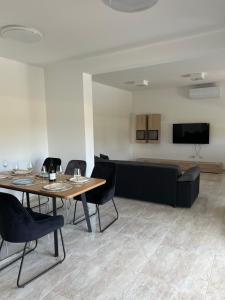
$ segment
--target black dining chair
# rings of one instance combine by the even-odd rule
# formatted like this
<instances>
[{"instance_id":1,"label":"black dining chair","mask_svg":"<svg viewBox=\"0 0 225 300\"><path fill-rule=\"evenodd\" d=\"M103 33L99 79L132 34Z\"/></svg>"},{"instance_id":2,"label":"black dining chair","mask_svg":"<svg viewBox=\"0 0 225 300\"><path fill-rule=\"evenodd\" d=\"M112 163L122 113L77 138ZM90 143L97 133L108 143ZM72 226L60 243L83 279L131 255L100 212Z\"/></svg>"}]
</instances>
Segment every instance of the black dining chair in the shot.
<instances>
[{"instance_id":1,"label":"black dining chair","mask_svg":"<svg viewBox=\"0 0 225 300\"><path fill-rule=\"evenodd\" d=\"M109 156L105 154L100 153L100 159L102 159L109 160Z\"/></svg>"},{"instance_id":2,"label":"black dining chair","mask_svg":"<svg viewBox=\"0 0 225 300\"><path fill-rule=\"evenodd\" d=\"M55 170L58 168L56 167L61 165L61 160L60 158L48 157L44 160L43 165L44 167L45 165L47 172L49 172L50 164L52 163Z\"/></svg>"},{"instance_id":3,"label":"black dining chair","mask_svg":"<svg viewBox=\"0 0 225 300\"><path fill-rule=\"evenodd\" d=\"M0 268L0 272L7 267L20 259L21 261L18 275L17 280L17 287L23 287L27 284L57 266L58 264L63 262L66 256L62 233L61 229L64 224L64 219L62 215L55 216L51 216L38 213L34 212L29 208L24 208L18 199L14 196L10 194L4 193L0 193L0 235L2 236L2 240L0 246L0 254L2 249L4 242L15 243L25 243L22 254L7 264ZM61 238L63 253L63 257L52 265L46 269L40 272L27 281L20 283L20 279L22 271L25 256L32 251L37 247L38 239L46 235L55 231L59 230ZM33 241L35 241L35 246L29 250L28 244Z\"/></svg>"},{"instance_id":4,"label":"black dining chair","mask_svg":"<svg viewBox=\"0 0 225 300\"><path fill-rule=\"evenodd\" d=\"M86 199L87 203L95 204L96 208L96 211L98 215L99 228L100 232L104 231L118 219L119 215L116 205L113 198L115 193L116 173L116 167L114 163L108 162L96 162L95 166L92 172L91 177L105 179L106 183L105 184L85 193L86 195ZM110 201L112 201L114 208L116 212L116 216L109 224L102 228L101 221L100 210L100 206L105 204ZM81 197L77 196L79 197L75 197L75 206L74 213L73 224L77 224L83 221L84 218L76 220L76 216L77 202L81 201ZM90 217L95 214L94 212Z\"/></svg>"},{"instance_id":5,"label":"black dining chair","mask_svg":"<svg viewBox=\"0 0 225 300\"><path fill-rule=\"evenodd\" d=\"M67 165L65 172L66 175L74 175L74 170L75 168L79 168L81 171L81 175L84 176L85 176L86 170L86 161L82 160L70 160Z\"/></svg>"},{"instance_id":6,"label":"black dining chair","mask_svg":"<svg viewBox=\"0 0 225 300\"><path fill-rule=\"evenodd\" d=\"M48 157L44 160L42 167L44 166L46 167L46 171L49 172L50 164L52 163L55 170L57 170L57 166L60 166L61 164L61 160L60 158ZM32 208L39 208L39 212L41 212L41 207L42 205L46 205L49 201L49 198L47 198L47 200L45 202L41 203L41 199L39 194L38 196L38 205L32 206ZM22 205L24 205L24 198L25 194L23 191L22 196ZM64 202L62 200L62 205L56 208L58 209L62 208L64 206Z\"/></svg>"},{"instance_id":7,"label":"black dining chair","mask_svg":"<svg viewBox=\"0 0 225 300\"><path fill-rule=\"evenodd\" d=\"M75 168L79 168L81 172L81 176L85 176L86 172L86 161L82 160L70 160L67 165L66 169L65 170L65 175L74 175L74 172ZM71 206L71 200L69 200L70 204ZM62 198L61 201L63 201Z\"/></svg>"}]
</instances>

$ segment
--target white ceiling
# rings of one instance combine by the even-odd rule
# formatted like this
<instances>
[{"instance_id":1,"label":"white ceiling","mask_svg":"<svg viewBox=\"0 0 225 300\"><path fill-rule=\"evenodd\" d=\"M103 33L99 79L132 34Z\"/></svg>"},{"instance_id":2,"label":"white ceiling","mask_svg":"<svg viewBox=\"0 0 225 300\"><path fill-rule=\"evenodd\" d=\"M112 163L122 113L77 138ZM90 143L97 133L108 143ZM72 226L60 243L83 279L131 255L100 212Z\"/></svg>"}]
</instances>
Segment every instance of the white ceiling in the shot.
<instances>
[{"instance_id":1,"label":"white ceiling","mask_svg":"<svg viewBox=\"0 0 225 300\"><path fill-rule=\"evenodd\" d=\"M16 24L34 27L43 32L44 37L41 42L34 44L23 44L19 42L7 40L0 38L0 56L36 64L44 64L72 57L81 57L85 56L146 43L185 36L208 31L225 27L225 0L159 0L158 4L146 11L137 13L128 14L115 11L104 5L101 0L0 0L0 26L4 26L10 24Z\"/></svg>"},{"instance_id":2,"label":"white ceiling","mask_svg":"<svg viewBox=\"0 0 225 300\"><path fill-rule=\"evenodd\" d=\"M145 87L137 87L133 85L124 84L128 81L142 82L140 81L144 80L149 80L150 84L149 88L177 87L184 86L188 86L197 84L208 83L218 83L225 80L225 52L215 53L213 56L208 56L187 60L171 63L164 64L131 69L108 73L104 74L94 75L93 80L104 84L127 90L142 90L147 88ZM182 74L193 73L197 73L200 72L207 72L207 75L205 79L201 81L197 81L193 82L189 78L185 78L181 77Z\"/></svg>"}]
</instances>

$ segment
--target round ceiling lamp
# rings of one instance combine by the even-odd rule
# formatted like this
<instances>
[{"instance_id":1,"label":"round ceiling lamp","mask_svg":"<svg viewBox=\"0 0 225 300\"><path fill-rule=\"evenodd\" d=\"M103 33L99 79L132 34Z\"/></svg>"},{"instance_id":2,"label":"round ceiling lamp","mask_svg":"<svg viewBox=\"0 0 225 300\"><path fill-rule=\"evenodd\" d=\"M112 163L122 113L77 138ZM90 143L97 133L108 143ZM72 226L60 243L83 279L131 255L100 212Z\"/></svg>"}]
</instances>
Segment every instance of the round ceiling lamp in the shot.
<instances>
[{"instance_id":1,"label":"round ceiling lamp","mask_svg":"<svg viewBox=\"0 0 225 300\"><path fill-rule=\"evenodd\" d=\"M25 43L34 43L40 41L43 36L43 34L39 31L37 29L23 26L19 25L9 25L2 27L0 30L0 34L2 38L14 40Z\"/></svg>"},{"instance_id":2,"label":"round ceiling lamp","mask_svg":"<svg viewBox=\"0 0 225 300\"><path fill-rule=\"evenodd\" d=\"M115 10L122 12L126 12L130 13L142 11L148 9L154 5L159 1L157 0L102 0L104 4Z\"/></svg>"}]
</instances>

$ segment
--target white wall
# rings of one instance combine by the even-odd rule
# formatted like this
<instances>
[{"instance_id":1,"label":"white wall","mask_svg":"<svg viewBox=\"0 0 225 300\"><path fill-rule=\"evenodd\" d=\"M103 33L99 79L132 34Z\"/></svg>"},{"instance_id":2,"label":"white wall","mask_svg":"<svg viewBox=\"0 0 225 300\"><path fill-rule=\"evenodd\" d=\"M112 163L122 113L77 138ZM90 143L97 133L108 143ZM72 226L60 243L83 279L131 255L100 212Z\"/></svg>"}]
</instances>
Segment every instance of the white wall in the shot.
<instances>
[{"instance_id":1,"label":"white wall","mask_svg":"<svg viewBox=\"0 0 225 300\"><path fill-rule=\"evenodd\" d=\"M143 91L137 91L133 93L133 110L134 114L149 113L161 113L162 117L162 121L161 144L139 144L133 143L133 158L143 157L162 158L190 160L194 159L190 157L194 154L193 145L172 144L172 124L175 123L202 122L210 122L210 145L202 145L202 149L200 154L202 157L201 161L210 161L221 162L225 165L225 94L225 83L222 83L223 93L222 97L218 99L208 99L194 100L188 99L184 90L182 89L171 88L161 89L150 89Z\"/></svg>"},{"instance_id":2,"label":"white wall","mask_svg":"<svg viewBox=\"0 0 225 300\"><path fill-rule=\"evenodd\" d=\"M47 156L48 152L47 130L45 96L44 71L40 68L31 66L11 60L0 58L0 105L1 109L0 126L0 169L3 169L2 162L3 160L7 160L9 164L8 166L9 170L15 166L16 161L19 161L20 167L24 167L27 160L31 160L36 166L38 168L43 158Z\"/></svg>"},{"instance_id":3,"label":"white wall","mask_svg":"<svg viewBox=\"0 0 225 300\"><path fill-rule=\"evenodd\" d=\"M132 93L127 91L122 90L95 82L93 82L93 100L94 122L94 141L95 155L99 155L99 153L104 153L109 155L110 159L129 159L131 156L130 149L131 151L130 128L130 117L132 109Z\"/></svg>"},{"instance_id":4,"label":"white wall","mask_svg":"<svg viewBox=\"0 0 225 300\"><path fill-rule=\"evenodd\" d=\"M49 155L55 157L61 157L63 162L64 168L70 159L85 159L85 137L84 114L83 91L83 82L82 73L78 72L69 64L60 64L58 65L48 66L45 73L46 83L46 95L47 115L48 133ZM80 86L81 88L77 90L76 86Z\"/></svg>"},{"instance_id":5,"label":"white wall","mask_svg":"<svg viewBox=\"0 0 225 300\"><path fill-rule=\"evenodd\" d=\"M65 162L72 158L83 158L87 160L88 166L93 163L94 152L86 151L87 147L93 148L92 145L87 144L87 134L93 137L93 132L92 128L85 119L84 98L83 83L83 73L94 74L104 73L116 70L126 69L134 67L148 66L187 59L224 51L225 47L225 31L216 31L180 39L172 40L160 43L150 44L140 47L132 48L96 56L84 58L80 60L71 58L67 60L49 65L45 68L46 80L46 95L48 118L49 150L51 155L55 155L60 154ZM89 105L91 105L91 99L89 99Z\"/></svg>"}]
</instances>

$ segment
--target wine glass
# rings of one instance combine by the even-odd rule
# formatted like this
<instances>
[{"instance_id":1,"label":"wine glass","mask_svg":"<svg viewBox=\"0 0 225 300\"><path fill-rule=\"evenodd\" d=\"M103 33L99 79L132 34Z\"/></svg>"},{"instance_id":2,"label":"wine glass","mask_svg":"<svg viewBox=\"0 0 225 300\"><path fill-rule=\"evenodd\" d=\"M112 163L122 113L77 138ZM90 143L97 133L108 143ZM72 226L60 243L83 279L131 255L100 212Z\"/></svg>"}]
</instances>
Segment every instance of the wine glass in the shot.
<instances>
[{"instance_id":1,"label":"wine glass","mask_svg":"<svg viewBox=\"0 0 225 300\"><path fill-rule=\"evenodd\" d=\"M19 163L20 162L16 161L15 166L15 168L14 168L16 171L19 170Z\"/></svg>"},{"instance_id":2,"label":"wine glass","mask_svg":"<svg viewBox=\"0 0 225 300\"><path fill-rule=\"evenodd\" d=\"M8 161L7 160L3 160L2 163L2 165L5 171L6 171L8 165Z\"/></svg>"},{"instance_id":3,"label":"wine glass","mask_svg":"<svg viewBox=\"0 0 225 300\"><path fill-rule=\"evenodd\" d=\"M43 165L41 169L41 174L42 180L43 180L48 177L47 174L47 170L45 165Z\"/></svg>"},{"instance_id":4,"label":"wine glass","mask_svg":"<svg viewBox=\"0 0 225 300\"><path fill-rule=\"evenodd\" d=\"M62 174L63 176L63 169L61 165L57 165L56 172L57 176L58 176L60 182L61 176Z\"/></svg>"},{"instance_id":5,"label":"wine glass","mask_svg":"<svg viewBox=\"0 0 225 300\"><path fill-rule=\"evenodd\" d=\"M27 165L27 169L30 171L32 171L33 167L32 162L30 160Z\"/></svg>"},{"instance_id":6,"label":"wine glass","mask_svg":"<svg viewBox=\"0 0 225 300\"><path fill-rule=\"evenodd\" d=\"M80 168L75 168L74 171L74 175L75 181L79 181L79 180L81 176L81 172Z\"/></svg>"}]
</instances>

